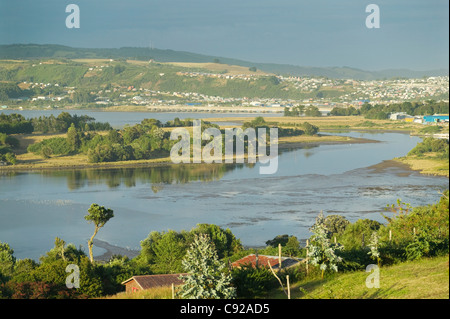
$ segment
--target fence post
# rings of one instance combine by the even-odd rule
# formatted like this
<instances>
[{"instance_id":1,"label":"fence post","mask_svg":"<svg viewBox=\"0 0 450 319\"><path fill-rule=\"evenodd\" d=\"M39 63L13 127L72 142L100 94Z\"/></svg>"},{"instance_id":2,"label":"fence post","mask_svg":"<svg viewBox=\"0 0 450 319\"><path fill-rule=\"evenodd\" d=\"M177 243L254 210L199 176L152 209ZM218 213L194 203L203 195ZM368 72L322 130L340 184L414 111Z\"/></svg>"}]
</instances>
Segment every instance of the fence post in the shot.
<instances>
[{"instance_id":1,"label":"fence post","mask_svg":"<svg viewBox=\"0 0 450 319\"><path fill-rule=\"evenodd\" d=\"M308 249L309 245L309 241L307 238L306 243L306 274L308 275L309 272L308 261L309 247Z\"/></svg>"},{"instance_id":2,"label":"fence post","mask_svg":"<svg viewBox=\"0 0 450 319\"><path fill-rule=\"evenodd\" d=\"M393 241L392 240L392 230L389 230L389 242Z\"/></svg>"},{"instance_id":3,"label":"fence post","mask_svg":"<svg viewBox=\"0 0 450 319\"><path fill-rule=\"evenodd\" d=\"M287 285L288 299L290 299L290 288L289 275L286 275Z\"/></svg>"},{"instance_id":4,"label":"fence post","mask_svg":"<svg viewBox=\"0 0 450 319\"><path fill-rule=\"evenodd\" d=\"M279 267L278 272L281 272L282 265L281 250L281 245L279 242L278 247Z\"/></svg>"}]
</instances>

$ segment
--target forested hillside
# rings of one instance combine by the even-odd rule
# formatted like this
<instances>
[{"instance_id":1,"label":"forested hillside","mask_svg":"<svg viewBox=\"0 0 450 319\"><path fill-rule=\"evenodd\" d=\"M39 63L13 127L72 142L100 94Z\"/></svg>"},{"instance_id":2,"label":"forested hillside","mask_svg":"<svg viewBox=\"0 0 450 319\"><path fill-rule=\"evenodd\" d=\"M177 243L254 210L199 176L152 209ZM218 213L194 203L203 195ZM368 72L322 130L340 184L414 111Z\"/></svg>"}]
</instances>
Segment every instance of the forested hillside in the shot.
<instances>
[{"instance_id":1,"label":"forested hillside","mask_svg":"<svg viewBox=\"0 0 450 319\"><path fill-rule=\"evenodd\" d=\"M310 67L294 65L269 63L258 63L230 58L211 56L191 52L168 50L164 50L155 48L133 47L111 48L75 48L59 45L16 44L12 45L0 45L0 59L25 59L48 58L57 58L80 59L80 58L127 59L145 60L153 59L159 62L211 62L219 60L222 63L230 64L248 67L255 67L264 71L279 74L287 74L295 76L324 76L332 78L340 78L366 80L379 79L397 77L416 78L426 76L441 76L448 75L448 70L438 70L416 71L403 69L375 71L367 71L346 66L324 67Z\"/></svg>"}]
</instances>

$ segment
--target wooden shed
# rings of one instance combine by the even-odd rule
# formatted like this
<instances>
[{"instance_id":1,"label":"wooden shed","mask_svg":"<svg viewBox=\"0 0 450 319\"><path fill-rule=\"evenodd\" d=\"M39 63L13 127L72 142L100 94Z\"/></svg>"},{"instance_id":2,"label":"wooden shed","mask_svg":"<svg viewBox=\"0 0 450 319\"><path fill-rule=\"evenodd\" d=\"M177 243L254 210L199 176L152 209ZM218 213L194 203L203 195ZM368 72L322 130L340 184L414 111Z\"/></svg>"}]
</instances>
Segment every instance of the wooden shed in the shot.
<instances>
[{"instance_id":1,"label":"wooden shed","mask_svg":"<svg viewBox=\"0 0 450 319\"><path fill-rule=\"evenodd\" d=\"M152 288L159 287L170 287L173 283L176 287L184 282L179 277L187 274L162 274L160 275L144 275L134 276L121 283L126 286L126 292L133 292Z\"/></svg>"}]
</instances>

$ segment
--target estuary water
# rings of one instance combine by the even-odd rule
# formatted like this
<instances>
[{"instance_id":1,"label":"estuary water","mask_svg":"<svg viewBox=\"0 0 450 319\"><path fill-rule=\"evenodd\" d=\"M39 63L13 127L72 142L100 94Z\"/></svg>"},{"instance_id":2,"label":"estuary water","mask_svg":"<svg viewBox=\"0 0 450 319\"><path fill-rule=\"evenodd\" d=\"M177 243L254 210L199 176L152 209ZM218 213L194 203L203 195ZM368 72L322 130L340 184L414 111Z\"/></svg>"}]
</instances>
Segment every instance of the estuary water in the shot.
<instances>
[{"instance_id":1,"label":"estuary water","mask_svg":"<svg viewBox=\"0 0 450 319\"><path fill-rule=\"evenodd\" d=\"M196 112L175 112L171 113L157 112L112 112L106 111L84 110L80 109L66 110L51 109L47 110L1 110L0 113L8 114L17 113L22 115L27 119L43 116L47 116L48 117L52 115L56 117L63 112L66 112L72 115L86 115L92 117L99 122L108 122L114 129L120 129L128 125L134 125L139 123L145 119L151 118L159 120L164 123L177 117L180 119L185 119L189 118L194 119L201 119L225 117L245 117L266 116L275 117L284 115L280 113L214 113L210 112L206 113Z\"/></svg>"},{"instance_id":2,"label":"estuary water","mask_svg":"<svg viewBox=\"0 0 450 319\"><path fill-rule=\"evenodd\" d=\"M340 214L352 222L360 218L368 218L384 222L383 214L390 215L384 208L400 199L415 206L435 203L440 197L439 192L449 187L448 178L427 176L411 171L400 165L393 165L389 160L406 154L422 139L399 133L370 133L348 132L341 135L377 140L378 143L344 144L328 145L280 151L277 173L270 175L259 175L259 164L218 164L174 165L144 168L61 170L9 173L0 175L0 242L6 242L14 249L16 258L31 258L36 260L53 247L55 236L81 247L87 252L87 241L95 228L84 219L90 204L96 203L114 210L114 217L99 231L96 238L114 245L134 249L140 249L140 241L145 239L151 231L189 230L199 223L212 223L231 230L245 246L264 246L266 241L282 234L294 235L301 239L310 237L309 229L321 209L325 215ZM94 246L94 255L101 255L105 250Z\"/></svg>"}]
</instances>

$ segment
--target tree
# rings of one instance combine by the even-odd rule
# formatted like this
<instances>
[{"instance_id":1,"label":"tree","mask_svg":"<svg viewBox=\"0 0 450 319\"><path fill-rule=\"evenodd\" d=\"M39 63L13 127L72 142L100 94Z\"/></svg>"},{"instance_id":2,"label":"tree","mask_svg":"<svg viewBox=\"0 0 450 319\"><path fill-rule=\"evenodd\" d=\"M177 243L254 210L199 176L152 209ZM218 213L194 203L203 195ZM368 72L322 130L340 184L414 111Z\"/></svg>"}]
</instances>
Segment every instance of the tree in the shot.
<instances>
[{"instance_id":1,"label":"tree","mask_svg":"<svg viewBox=\"0 0 450 319\"><path fill-rule=\"evenodd\" d=\"M190 232L197 234L204 234L208 235L214 246L216 250L218 257L221 258L228 257L242 250L243 248L240 240L236 238L229 228L223 229L217 225L211 224L197 224L197 227Z\"/></svg>"},{"instance_id":2,"label":"tree","mask_svg":"<svg viewBox=\"0 0 450 319\"><path fill-rule=\"evenodd\" d=\"M321 277L324 278L324 274L327 269L331 269L337 272L338 270L337 264L342 262L342 258L336 255L336 250L342 250L343 246L335 244L331 244L328 235L328 230L325 224L325 219L322 212L321 212L316 219L315 223L310 230L313 234L311 238L310 244L308 247L309 251L307 257L309 261L307 262L319 267L322 271Z\"/></svg>"},{"instance_id":3,"label":"tree","mask_svg":"<svg viewBox=\"0 0 450 319\"><path fill-rule=\"evenodd\" d=\"M325 219L324 221L325 225L329 231L329 236L333 235L331 234L339 235L343 234L346 228L350 223L344 216L338 215L328 215Z\"/></svg>"},{"instance_id":4,"label":"tree","mask_svg":"<svg viewBox=\"0 0 450 319\"><path fill-rule=\"evenodd\" d=\"M85 255L81 248L77 249L74 244L67 244L63 239L56 237L54 243L54 247L44 255L39 258L41 264L50 263L58 260L62 260L65 262L73 262L78 263L81 257L84 257Z\"/></svg>"},{"instance_id":5,"label":"tree","mask_svg":"<svg viewBox=\"0 0 450 319\"><path fill-rule=\"evenodd\" d=\"M285 251L291 256L297 256L300 252L300 243L296 236L290 236L288 241L285 246Z\"/></svg>"},{"instance_id":6,"label":"tree","mask_svg":"<svg viewBox=\"0 0 450 319\"><path fill-rule=\"evenodd\" d=\"M104 206L100 206L97 204L93 203L88 210L89 214L84 217L88 222L93 222L95 226L94 233L88 242L89 254L91 263L94 263L92 248L93 244L93 240L100 228L102 228L110 218L114 217L113 210L105 208Z\"/></svg>"},{"instance_id":7,"label":"tree","mask_svg":"<svg viewBox=\"0 0 450 319\"><path fill-rule=\"evenodd\" d=\"M6 243L4 243L0 242L0 282L2 281L2 277L4 278L8 278L13 275L14 266L16 261L16 259L13 254L14 254L14 250Z\"/></svg>"},{"instance_id":8,"label":"tree","mask_svg":"<svg viewBox=\"0 0 450 319\"><path fill-rule=\"evenodd\" d=\"M46 159L50 158L52 154L52 150L48 145L44 145L41 149L41 153L42 157Z\"/></svg>"},{"instance_id":9,"label":"tree","mask_svg":"<svg viewBox=\"0 0 450 319\"><path fill-rule=\"evenodd\" d=\"M307 108L306 106L305 112L304 110L305 116L310 117L318 117L322 116L322 114L318 108L314 106L308 106Z\"/></svg>"},{"instance_id":10,"label":"tree","mask_svg":"<svg viewBox=\"0 0 450 319\"><path fill-rule=\"evenodd\" d=\"M266 245L274 247L278 247L278 244L280 244L283 246L284 246L288 243L289 239L289 235L287 234L283 234L285 235L278 235L274 238L271 240L265 241Z\"/></svg>"},{"instance_id":11,"label":"tree","mask_svg":"<svg viewBox=\"0 0 450 319\"><path fill-rule=\"evenodd\" d=\"M81 139L79 131L78 131L73 123L72 123L68 130L67 131L67 140L70 146L72 151L76 151L81 145Z\"/></svg>"},{"instance_id":12,"label":"tree","mask_svg":"<svg viewBox=\"0 0 450 319\"><path fill-rule=\"evenodd\" d=\"M185 257L182 261L183 266L188 275L182 277L184 282L179 293L181 297L189 299L228 299L236 297L236 290L231 284L232 279L230 274L224 272L225 265L219 261L215 248L208 235L201 234L195 236L194 241L187 252Z\"/></svg>"},{"instance_id":13,"label":"tree","mask_svg":"<svg viewBox=\"0 0 450 319\"><path fill-rule=\"evenodd\" d=\"M310 135L308 136L314 135L318 133L319 129L318 127L307 122L304 122L302 125L303 128L306 135Z\"/></svg>"},{"instance_id":14,"label":"tree","mask_svg":"<svg viewBox=\"0 0 450 319\"><path fill-rule=\"evenodd\" d=\"M170 231L162 235L162 236L158 241L154 243L153 248L155 255L155 260L157 267L157 271L165 274L170 273L175 273L180 272L181 266L181 261L184 256L186 252L186 246L182 235L178 234L174 231Z\"/></svg>"}]
</instances>

